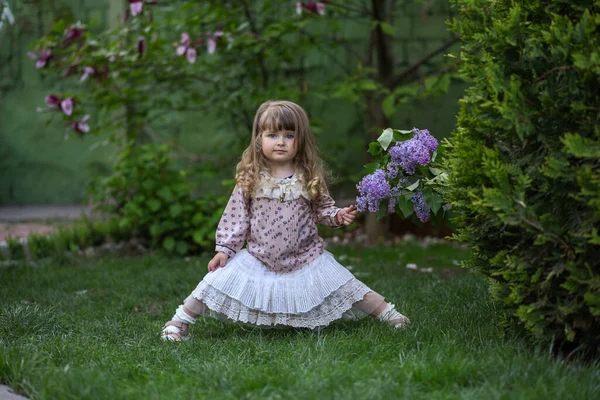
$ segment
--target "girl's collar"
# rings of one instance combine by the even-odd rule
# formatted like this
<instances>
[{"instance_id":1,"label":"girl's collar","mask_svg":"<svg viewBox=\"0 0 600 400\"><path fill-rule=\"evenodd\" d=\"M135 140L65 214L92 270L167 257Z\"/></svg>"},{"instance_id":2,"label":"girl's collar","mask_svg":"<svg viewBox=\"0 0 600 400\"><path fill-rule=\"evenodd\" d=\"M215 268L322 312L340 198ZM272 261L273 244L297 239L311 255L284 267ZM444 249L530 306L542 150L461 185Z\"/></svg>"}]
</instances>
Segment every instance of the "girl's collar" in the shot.
<instances>
[{"instance_id":1,"label":"girl's collar","mask_svg":"<svg viewBox=\"0 0 600 400\"><path fill-rule=\"evenodd\" d=\"M276 199L284 201L294 200L303 197L310 200L310 196L306 190L300 175L297 171L291 177L281 178L276 178L270 175L267 171L261 173L260 179L254 193L254 197L258 198L261 197Z\"/></svg>"}]
</instances>

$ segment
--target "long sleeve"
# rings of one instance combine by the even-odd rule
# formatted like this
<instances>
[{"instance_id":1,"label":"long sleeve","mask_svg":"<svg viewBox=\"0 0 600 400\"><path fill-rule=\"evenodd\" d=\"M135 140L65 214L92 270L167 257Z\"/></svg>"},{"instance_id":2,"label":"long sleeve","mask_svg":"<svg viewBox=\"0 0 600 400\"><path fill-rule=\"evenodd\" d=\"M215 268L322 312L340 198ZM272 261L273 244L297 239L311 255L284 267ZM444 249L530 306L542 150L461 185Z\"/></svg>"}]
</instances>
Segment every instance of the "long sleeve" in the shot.
<instances>
[{"instance_id":1,"label":"long sleeve","mask_svg":"<svg viewBox=\"0 0 600 400\"><path fill-rule=\"evenodd\" d=\"M242 190L236 185L225 209L218 225L216 233L216 251L225 253L231 258L241 249L246 241L250 228L250 212L249 201L244 195Z\"/></svg>"},{"instance_id":2,"label":"long sleeve","mask_svg":"<svg viewBox=\"0 0 600 400\"><path fill-rule=\"evenodd\" d=\"M336 222L335 217L340 208L335 206L335 201L330 197L328 193L326 193L318 200L313 203L313 209L315 213L316 217L316 222L324 225L336 228L342 226Z\"/></svg>"}]
</instances>

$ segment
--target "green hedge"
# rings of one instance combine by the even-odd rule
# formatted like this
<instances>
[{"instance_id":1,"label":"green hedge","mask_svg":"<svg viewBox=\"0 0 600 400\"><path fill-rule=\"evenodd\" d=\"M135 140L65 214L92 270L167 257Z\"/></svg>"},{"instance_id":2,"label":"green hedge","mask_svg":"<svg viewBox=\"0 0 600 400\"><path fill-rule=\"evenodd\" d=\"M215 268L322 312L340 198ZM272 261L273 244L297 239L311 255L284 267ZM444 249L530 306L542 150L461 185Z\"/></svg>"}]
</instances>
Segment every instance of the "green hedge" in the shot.
<instances>
[{"instance_id":1,"label":"green hedge","mask_svg":"<svg viewBox=\"0 0 600 400\"><path fill-rule=\"evenodd\" d=\"M452 190L449 199L460 213L457 221L460 227L455 237L473 246L473 257L465 266L480 271L491 279L494 294L514 310L513 318L537 338L560 348L598 354L600 329L600 173L600 1L521 1L457 0L455 4L461 15L451 23L453 31L459 34L464 42L460 56L462 72L472 83L462 100L456 129L450 141L449 167Z\"/></svg>"}]
</instances>

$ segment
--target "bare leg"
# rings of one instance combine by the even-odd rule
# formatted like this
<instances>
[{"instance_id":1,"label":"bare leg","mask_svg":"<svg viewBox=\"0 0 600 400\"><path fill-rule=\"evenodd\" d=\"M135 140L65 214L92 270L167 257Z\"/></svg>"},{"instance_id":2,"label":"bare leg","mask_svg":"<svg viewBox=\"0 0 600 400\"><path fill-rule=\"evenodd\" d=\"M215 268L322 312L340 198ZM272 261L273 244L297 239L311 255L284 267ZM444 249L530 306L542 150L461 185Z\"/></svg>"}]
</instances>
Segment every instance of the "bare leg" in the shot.
<instances>
[{"instance_id":1,"label":"bare leg","mask_svg":"<svg viewBox=\"0 0 600 400\"><path fill-rule=\"evenodd\" d=\"M382 296L375 292L368 292L361 301L354 303L354 307L383 321L398 328L403 327L410 322L408 318L395 310L395 306L393 304L385 302Z\"/></svg>"},{"instance_id":2,"label":"bare leg","mask_svg":"<svg viewBox=\"0 0 600 400\"><path fill-rule=\"evenodd\" d=\"M162 330L161 337L163 340L174 341L180 341L189 339L188 330L189 324L195 323L196 319L199 315L203 314L208 310L205 304L191 296L190 296L185 300L183 305L179 306L171 320L166 323Z\"/></svg>"}]
</instances>

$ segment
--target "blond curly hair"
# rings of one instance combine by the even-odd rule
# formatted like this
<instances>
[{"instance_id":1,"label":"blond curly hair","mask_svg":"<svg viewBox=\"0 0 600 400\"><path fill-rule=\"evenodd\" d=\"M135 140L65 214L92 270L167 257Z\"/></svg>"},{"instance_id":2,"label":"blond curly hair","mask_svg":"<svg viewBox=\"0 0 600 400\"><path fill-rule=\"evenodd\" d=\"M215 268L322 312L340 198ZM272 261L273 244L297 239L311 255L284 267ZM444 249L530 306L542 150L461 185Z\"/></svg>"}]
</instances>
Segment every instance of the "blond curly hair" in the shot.
<instances>
[{"instance_id":1,"label":"blond curly hair","mask_svg":"<svg viewBox=\"0 0 600 400\"><path fill-rule=\"evenodd\" d=\"M294 160L297 178L302 180L310 196L314 199L318 199L327 193L326 174L327 174L322 161L318 154L315 139L310 129L309 119L305 111L298 105L289 101L267 101L259 107L254 118L251 142L242 155L241 161L236 166L236 183L242 190L245 196L251 197L258 180L262 171L270 172L271 164L262 151L262 135L263 131L276 132L283 130L288 130L295 133L297 152Z\"/></svg>"}]
</instances>

